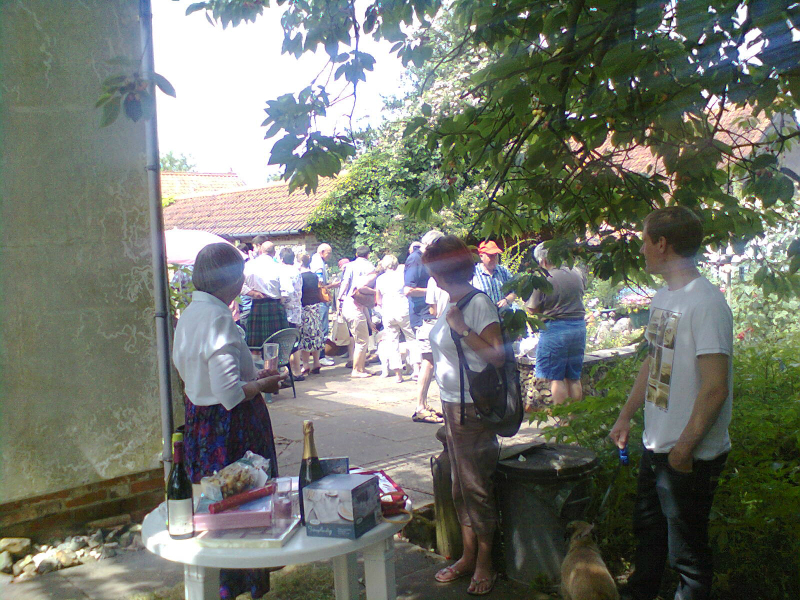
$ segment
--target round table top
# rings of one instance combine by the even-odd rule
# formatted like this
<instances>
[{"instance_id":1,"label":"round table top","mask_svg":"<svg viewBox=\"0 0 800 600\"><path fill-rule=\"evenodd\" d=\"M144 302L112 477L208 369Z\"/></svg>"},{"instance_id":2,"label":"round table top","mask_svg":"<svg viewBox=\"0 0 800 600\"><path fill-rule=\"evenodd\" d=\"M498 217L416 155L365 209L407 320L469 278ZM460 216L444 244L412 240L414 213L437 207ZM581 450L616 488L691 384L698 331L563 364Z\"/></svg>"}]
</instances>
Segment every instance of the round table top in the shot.
<instances>
[{"instance_id":1,"label":"round table top","mask_svg":"<svg viewBox=\"0 0 800 600\"><path fill-rule=\"evenodd\" d=\"M338 538L307 537L305 527L301 527L282 548L232 547L206 547L198 543L197 537L186 540L173 540L166 530L164 514L159 507L148 514L143 521L142 530L142 540L148 550L170 561L206 567L221 568L255 568L274 567L305 563L328 559L360 550L382 540L389 538L402 529L404 524L383 522L354 540Z\"/></svg>"}]
</instances>

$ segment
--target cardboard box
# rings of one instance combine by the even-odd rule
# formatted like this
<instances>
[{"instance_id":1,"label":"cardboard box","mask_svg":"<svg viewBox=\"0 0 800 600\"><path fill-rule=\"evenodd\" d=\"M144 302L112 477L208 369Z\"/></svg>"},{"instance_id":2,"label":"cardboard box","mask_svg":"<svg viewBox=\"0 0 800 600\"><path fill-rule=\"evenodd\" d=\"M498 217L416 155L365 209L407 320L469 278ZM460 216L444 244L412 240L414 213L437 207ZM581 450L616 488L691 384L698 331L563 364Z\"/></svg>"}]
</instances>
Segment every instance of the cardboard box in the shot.
<instances>
[{"instance_id":1,"label":"cardboard box","mask_svg":"<svg viewBox=\"0 0 800 600\"><path fill-rule=\"evenodd\" d=\"M380 500L378 478L373 475L343 474L333 474L325 477L303 488L303 493L306 521L306 534L311 537L328 537L356 539L381 522Z\"/></svg>"}]
</instances>

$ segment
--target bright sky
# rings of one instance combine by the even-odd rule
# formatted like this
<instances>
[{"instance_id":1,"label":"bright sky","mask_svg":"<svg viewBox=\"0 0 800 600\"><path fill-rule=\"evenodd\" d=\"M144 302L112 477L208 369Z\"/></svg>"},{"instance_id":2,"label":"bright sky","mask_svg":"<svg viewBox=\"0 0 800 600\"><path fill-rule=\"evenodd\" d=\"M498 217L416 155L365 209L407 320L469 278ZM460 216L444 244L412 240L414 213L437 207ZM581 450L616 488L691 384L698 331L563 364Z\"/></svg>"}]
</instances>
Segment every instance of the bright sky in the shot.
<instances>
[{"instance_id":1,"label":"bright sky","mask_svg":"<svg viewBox=\"0 0 800 600\"><path fill-rule=\"evenodd\" d=\"M177 90L177 99L158 93L158 126L160 152L191 155L199 172L236 172L249 185L261 185L268 174L277 173L277 167L267 165L271 146L280 136L264 141L265 128L260 126L266 115L263 110L267 101L286 93L295 93L306 87L322 68L327 56L321 48L316 55L296 58L280 54L283 35L279 20L281 8L267 9L259 21L224 30L221 25L211 26L201 11L185 17L189 1L153 0L153 21L155 52L155 70L169 80ZM364 37L360 48L378 59L375 68L358 87L358 103L354 117L357 127L381 122L382 96L398 94L403 68L398 59L388 53L389 43L376 44ZM343 132L347 120L330 116L322 126L324 133ZM338 115L349 114L352 101L342 102ZM330 94L340 89L338 83L328 88Z\"/></svg>"}]
</instances>

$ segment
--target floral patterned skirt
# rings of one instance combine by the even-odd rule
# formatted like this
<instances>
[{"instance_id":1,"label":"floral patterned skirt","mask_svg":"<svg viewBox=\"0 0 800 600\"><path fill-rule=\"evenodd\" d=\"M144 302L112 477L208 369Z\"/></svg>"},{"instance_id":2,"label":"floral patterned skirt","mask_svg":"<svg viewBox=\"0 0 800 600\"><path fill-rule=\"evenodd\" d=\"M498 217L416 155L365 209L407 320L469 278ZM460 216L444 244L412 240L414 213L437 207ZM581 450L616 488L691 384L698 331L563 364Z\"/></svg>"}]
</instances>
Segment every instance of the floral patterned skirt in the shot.
<instances>
[{"instance_id":1,"label":"floral patterned skirt","mask_svg":"<svg viewBox=\"0 0 800 600\"><path fill-rule=\"evenodd\" d=\"M223 405L197 406L185 397L185 431L184 435L185 465L189 476L193 483L199 483L203 476L210 475L242 457L249 450L270 460L271 476L278 477L277 458L269 412L262 396L258 395L250 401L245 400L229 411ZM265 569L223 569L220 573L220 597L225 600L232 599L249 591L254 599L260 598L270 590L269 571Z\"/></svg>"},{"instance_id":2,"label":"floral patterned skirt","mask_svg":"<svg viewBox=\"0 0 800 600\"><path fill-rule=\"evenodd\" d=\"M324 334L321 319L320 304L315 304L302 307L302 318L300 330L300 338L299 349L307 351L317 351L322 349L324 345Z\"/></svg>"}]
</instances>

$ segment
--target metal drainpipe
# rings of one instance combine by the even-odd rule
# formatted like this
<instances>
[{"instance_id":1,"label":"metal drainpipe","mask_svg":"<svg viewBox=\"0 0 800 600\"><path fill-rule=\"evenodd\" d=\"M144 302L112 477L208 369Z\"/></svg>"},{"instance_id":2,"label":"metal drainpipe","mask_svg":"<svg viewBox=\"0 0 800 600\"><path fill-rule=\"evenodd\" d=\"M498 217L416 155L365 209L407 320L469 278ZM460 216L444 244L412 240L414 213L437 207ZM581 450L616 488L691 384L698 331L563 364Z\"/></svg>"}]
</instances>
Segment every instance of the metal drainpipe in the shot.
<instances>
[{"instance_id":1,"label":"metal drainpipe","mask_svg":"<svg viewBox=\"0 0 800 600\"><path fill-rule=\"evenodd\" d=\"M173 429L171 369L169 352L171 327L168 305L166 255L161 202L160 169L156 113L154 104L153 114L145 123L146 145L146 165L150 214L150 228L155 308L155 322L162 433L162 455L165 477L168 475L172 457L171 437ZM139 0L141 47L142 51L141 74L144 79L151 81L149 91L155 98L155 87L152 82L152 74L154 70L154 56L152 34L152 13L150 0Z\"/></svg>"}]
</instances>

